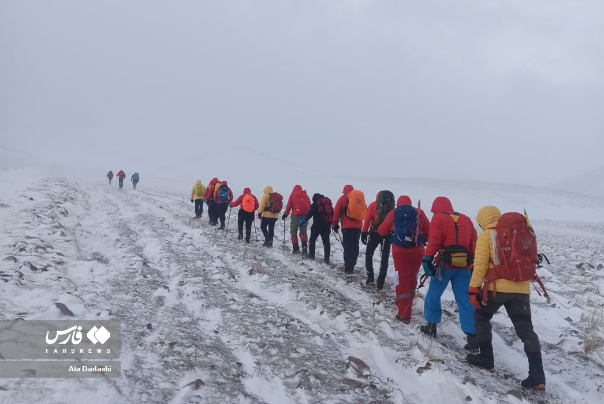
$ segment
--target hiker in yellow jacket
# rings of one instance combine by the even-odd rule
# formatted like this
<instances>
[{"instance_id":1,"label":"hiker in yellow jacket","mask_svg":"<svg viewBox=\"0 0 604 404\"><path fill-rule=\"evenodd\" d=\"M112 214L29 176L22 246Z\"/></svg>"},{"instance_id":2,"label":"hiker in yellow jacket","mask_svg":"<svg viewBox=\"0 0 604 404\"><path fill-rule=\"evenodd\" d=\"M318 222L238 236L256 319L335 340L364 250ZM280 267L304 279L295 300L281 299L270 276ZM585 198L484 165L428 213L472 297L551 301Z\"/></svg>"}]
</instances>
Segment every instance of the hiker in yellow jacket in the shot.
<instances>
[{"instance_id":1,"label":"hiker in yellow jacket","mask_svg":"<svg viewBox=\"0 0 604 404\"><path fill-rule=\"evenodd\" d=\"M201 180L197 180L191 192L191 202L195 204L195 218L198 219L202 217L203 211L203 205L206 188L202 183Z\"/></svg>"},{"instance_id":2,"label":"hiker in yellow jacket","mask_svg":"<svg viewBox=\"0 0 604 404\"><path fill-rule=\"evenodd\" d=\"M282 207L282 198L281 201L281 206L277 206L269 210L271 202L271 196L274 192L271 186L264 187L264 193L261 199L258 211L258 217L261 221L260 227L265 239L263 246L268 247L272 247L273 245L275 223L279 217L279 212ZM278 209L278 212L273 212Z\"/></svg>"},{"instance_id":3,"label":"hiker in yellow jacket","mask_svg":"<svg viewBox=\"0 0 604 404\"><path fill-rule=\"evenodd\" d=\"M475 252L473 272L468 291L472 305L476 308L474 315L476 330L476 338L479 345L480 354L467 354L467 360L470 364L491 370L494 366L491 325L490 320L499 309L504 306L519 338L524 343L524 350L527 355L529 363L529 375L527 379L521 381L521 385L526 388L545 389L545 377L542 362L540 341L533 329L529 299L530 289L529 281L517 282L505 279L498 279L494 282L487 282L488 290L484 290L483 283L488 272L493 266L494 251L493 246L493 237L497 237L496 227L502 215L498 208L491 206L485 206L478 213L477 222L483 231L478 237ZM487 303L482 303L482 293L487 293Z\"/></svg>"}]
</instances>

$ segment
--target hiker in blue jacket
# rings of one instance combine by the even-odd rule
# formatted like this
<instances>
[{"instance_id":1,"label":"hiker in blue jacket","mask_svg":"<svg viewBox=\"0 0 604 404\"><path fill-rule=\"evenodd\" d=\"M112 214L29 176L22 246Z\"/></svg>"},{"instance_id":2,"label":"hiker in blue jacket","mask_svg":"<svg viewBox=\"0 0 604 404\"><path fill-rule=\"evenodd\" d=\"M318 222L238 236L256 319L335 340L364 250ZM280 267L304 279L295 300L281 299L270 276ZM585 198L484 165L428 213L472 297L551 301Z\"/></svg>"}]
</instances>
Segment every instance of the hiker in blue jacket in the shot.
<instances>
[{"instance_id":1,"label":"hiker in blue jacket","mask_svg":"<svg viewBox=\"0 0 604 404\"><path fill-rule=\"evenodd\" d=\"M131 179L131 181L133 185L133 189L136 189L136 186L139 181L139 175L136 171L132 176Z\"/></svg>"}]
</instances>

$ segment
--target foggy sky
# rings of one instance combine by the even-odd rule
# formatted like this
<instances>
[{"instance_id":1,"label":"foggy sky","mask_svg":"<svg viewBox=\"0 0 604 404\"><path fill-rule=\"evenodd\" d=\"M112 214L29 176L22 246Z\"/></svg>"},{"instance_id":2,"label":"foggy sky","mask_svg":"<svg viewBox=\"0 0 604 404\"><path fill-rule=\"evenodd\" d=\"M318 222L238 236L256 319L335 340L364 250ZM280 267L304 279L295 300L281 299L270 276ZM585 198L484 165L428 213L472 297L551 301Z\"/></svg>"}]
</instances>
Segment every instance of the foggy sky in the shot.
<instances>
[{"instance_id":1,"label":"foggy sky","mask_svg":"<svg viewBox=\"0 0 604 404\"><path fill-rule=\"evenodd\" d=\"M260 153L323 173L397 177L458 178L528 184L550 183L602 166L604 146L604 56L604 4L601 0L585 1L342 1L0 1L0 145L25 150L48 161L70 159L86 164L117 169L122 161L135 160L143 173L146 166L163 167L183 176L183 163L203 165L203 156L230 150L250 150L254 160ZM225 163L248 171L255 161L244 161L237 152L238 159Z\"/></svg>"}]
</instances>

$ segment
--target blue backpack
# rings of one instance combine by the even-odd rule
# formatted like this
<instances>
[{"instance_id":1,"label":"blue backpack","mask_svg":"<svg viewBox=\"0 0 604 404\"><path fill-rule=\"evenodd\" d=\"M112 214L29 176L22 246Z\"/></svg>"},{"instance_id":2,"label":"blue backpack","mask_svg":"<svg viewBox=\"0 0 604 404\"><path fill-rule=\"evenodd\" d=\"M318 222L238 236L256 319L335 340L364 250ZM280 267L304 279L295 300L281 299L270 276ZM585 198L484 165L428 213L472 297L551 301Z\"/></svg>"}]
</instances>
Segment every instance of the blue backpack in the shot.
<instances>
[{"instance_id":1,"label":"blue backpack","mask_svg":"<svg viewBox=\"0 0 604 404\"><path fill-rule=\"evenodd\" d=\"M132 178L134 182L138 182L139 180L139 174L135 172L132 177Z\"/></svg>"},{"instance_id":2,"label":"blue backpack","mask_svg":"<svg viewBox=\"0 0 604 404\"><path fill-rule=\"evenodd\" d=\"M403 205L396 208L394 212L394 230L391 236L391 243L395 244L401 247L413 247L421 244L426 245L426 240L424 234L419 234L417 238L417 243L415 240L415 233L418 226L418 222L419 218L415 208L409 205Z\"/></svg>"},{"instance_id":3,"label":"blue backpack","mask_svg":"<svg viewBox=\"0 0 604 404\"><path fill-rule=\"evenodd\" d=\"M224 185L220 185L217 197L217 201L226 202L228 202L229 198L229 190L228 186Z\"/></svg>"}]
</instances>

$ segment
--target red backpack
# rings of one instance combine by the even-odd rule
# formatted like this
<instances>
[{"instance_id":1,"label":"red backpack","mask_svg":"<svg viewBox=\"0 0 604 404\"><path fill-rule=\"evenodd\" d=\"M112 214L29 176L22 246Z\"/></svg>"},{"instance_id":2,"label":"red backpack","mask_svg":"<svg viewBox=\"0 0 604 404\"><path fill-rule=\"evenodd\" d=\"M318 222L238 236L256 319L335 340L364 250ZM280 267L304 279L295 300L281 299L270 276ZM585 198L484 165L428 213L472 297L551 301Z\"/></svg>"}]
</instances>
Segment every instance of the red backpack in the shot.
<instances>
[{"instance_id":1,"label":"red backpack","mask_svg":"<svg viewBox=\"0 0 604 404\"><path fill-rule=\"evenodd\" d=\"M331 224L333 221L333 214L334 214L331 200L327 197L321 197L317 202L317 209L321 214L323 222Z\"/></svg>"},{"instance_id":2,"label":"red backpack","mask_svg":"<svg viewBox=\"0 0 604 404\"><path fill-rule=\"evenodd\" d=\"M269 212L274 213L280 213L283 207L283 199L282 195L276 192L274 192L269 195L268 205L267 207Z\"/></svg>"},{"instance_id":3,"label":"red backpack","mask_svg":"<svg viewBox=\"0 0 604 404\"><path fill-rule=\"evenodd\" d=\"M248 194L247 194L243 196L242 203L241 202L242 209L246 212L250 213L254 211L256 206L255 203L255 199L252 195Z\"/></svg>"},{"instance_id":4,"label":"red backpack","mask_svg":"<svg viewBox=\"0 0 604 404\"><path fill-rule=\"evenodd\" d=\"M536 279L536 267L539 260L537 248L536 236L533 230L527 223L527 219L520 213L513 212L503 214L500 218L496 227L491 230L491 237L493 248L493 267L488 272L485 278L486 281L494 282L498 279L504 279L517 282L530 281Z\"/></svg>"}]
</instances>

